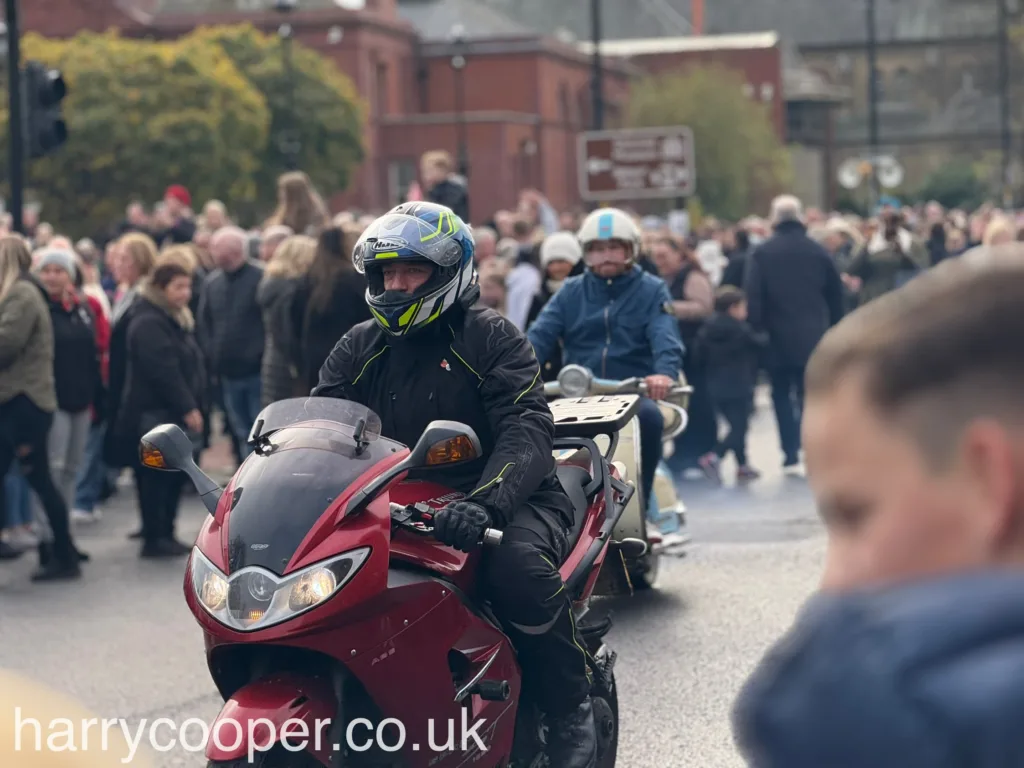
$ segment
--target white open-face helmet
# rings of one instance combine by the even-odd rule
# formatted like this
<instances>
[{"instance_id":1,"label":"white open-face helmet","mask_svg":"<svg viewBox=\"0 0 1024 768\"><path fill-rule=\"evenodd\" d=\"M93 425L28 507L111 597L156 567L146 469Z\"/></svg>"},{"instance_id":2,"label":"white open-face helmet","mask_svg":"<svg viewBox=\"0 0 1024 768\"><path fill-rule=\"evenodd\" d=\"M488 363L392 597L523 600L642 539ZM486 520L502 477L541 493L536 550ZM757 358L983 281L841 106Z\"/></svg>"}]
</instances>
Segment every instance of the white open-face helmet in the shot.
<instances>
[{"instance_id":1,"label":"white open-face helmet","mask_svg":"<svg viewBox=\"0 0 1024 768\"><path fill-rule=\"evenodd\" d=\"M597 241L606 241L617 240L632 245L631 259L635 259L639 256L641 248L641 232L632 217L622 210L613 208L603 208L594 211L586 217L579 230L577 236L585 253L589 244Z\"/></svg>"}]
</instances>

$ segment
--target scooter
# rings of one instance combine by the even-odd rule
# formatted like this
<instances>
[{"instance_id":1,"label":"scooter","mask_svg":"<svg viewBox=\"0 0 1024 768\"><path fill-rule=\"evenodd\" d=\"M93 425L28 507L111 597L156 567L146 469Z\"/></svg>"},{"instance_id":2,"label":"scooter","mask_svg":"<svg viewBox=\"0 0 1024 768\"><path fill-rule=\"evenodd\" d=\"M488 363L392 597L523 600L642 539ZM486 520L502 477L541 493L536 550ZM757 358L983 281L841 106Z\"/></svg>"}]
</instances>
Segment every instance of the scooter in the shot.
<instances>
[{"instance_id":1,"label":"scooter","mask_svg":"<svg viewBox=\"0 0 1024 768\"><path fill-rule=\"evenodd\" d=\"M625 559L623 569L606 569L597 587L599 595L619 594L652 588L655 584L662 556L683 556L691 539L686 531L685 506L676 492L672 474L664 460L671 455L675 438L684 431L688 423L687 408L693 389L684 383L673 388L665 399L658 402L664 421L662 438L664 447L663 459L656 470L652 499L642 499L639 491L628 506L614 532L615 538L636 538L648 544L643 554L633 559ZM580 365L570 364L562 368L556 381L545 383L545 395L549 398L587 398L598 395L648 395L644 379L614 380L595 378L590 370ZM640 461L639 421L634 419L621 431L619 442L613 458L623 464L631 477L639 477Z\"/></svg>"},{"instance_id":2,"label":"scooter","mask_svg":"<svg viewBox=\"0 0 1024 768\"><path fill-rule=\"evenodd\" d=\"M190 439L175 425L159 426L142 437L140 456L143 466L186 472L209 512L188 562L184 586L187 604L204 632L208 669L225 703L205 749L210 768L343 766L350 768L453 768L470 764L484 768L541 768L547 765L544 719L522 680L514 648L475 585L480 550L466 555L431 539L433 513L463 495L434 482L407 479L410 472L471 460L483 453L478 436L466 424L433 421L412 449L382 436L380 417L362 405L338 399L302 398L272 403L259 416L248 439L255 449L223 490L193 462ZM591 620L588 611L596 580L607 556L634 555L645 545L637 540L613 541L613 533L635 490L622 465L609 461L620 431L636 415L639 397L577 399L553 406L557 448L574 452L572 460L557 464L557 476L575 506L571 553L559 567L588 654L601 768L614 767L620 728L613 653L604 642L611 620ZM481 547L500 546L501 531L486 530ZM602 454L594 440L607 438L612 451Z\"/></svg>"}]
</instances>

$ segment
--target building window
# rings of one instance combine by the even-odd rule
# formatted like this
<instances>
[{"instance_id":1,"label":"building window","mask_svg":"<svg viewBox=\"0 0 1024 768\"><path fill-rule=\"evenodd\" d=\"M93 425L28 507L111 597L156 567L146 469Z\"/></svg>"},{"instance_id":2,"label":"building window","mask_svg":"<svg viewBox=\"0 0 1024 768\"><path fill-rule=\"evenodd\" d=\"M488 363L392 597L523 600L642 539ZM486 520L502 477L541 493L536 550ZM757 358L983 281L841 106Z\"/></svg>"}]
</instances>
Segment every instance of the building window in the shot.
<instances>
[{"instance_id":1,"label":"building window","mask_svg":"<svg viewBox=\"0 0 1024 768\"><path fill-rule=\"evenodd\" d=\"M817 144L823 144L826 138L827 118L827 107L814 103L788 103L786 110L786 137L788 141L798 143Z\"/></svg>"},{"instance_id":2,"label":"building window","mask_svg":"<svg viewBox=\"0 0 1024 768\"><path fill-rule=\"evenodd\" d=\"M378 117L386 116L389 112L388 65L382 62L377 62L375 66L375 112Z\"/></svg>"},{"instance_id":3,"label":"building window","mask_svg":"<svg viewBox=\"0 0 1024 768\"><path fill-rule=\"evenodd\" d=\"M571 102L568 85L562 83L559 88L559 96L560 118L563 126L571 126L572 122L572 117Z\"/></svg>"},{"instance_id":4,"label":"building window","mask_svg":"<svg viewBox=\"0 0 1024 768\"><path fill-rule=\"evenodd\" d=\"M791 103L787 105L786 114L786 136L789 141L800 141L803 134L803 109L801 104Z\"/></svg>"},{"instance_id":5,"label":"building window","mask_svg":"<svg viewBox=\"0 0 1024 768\"><path fill-rule=\"evenodd\" d=\"M579 107L579 121L583 129L589 129L592 124L592 112L591 108L592 104L590 87L587 86L580 89L577 96L577 100Z\"/></svg>"},{"instance_id":6,"label":"building window","mask_svg":"<svg viewBox=\"0 0 1024 768\"><path fill-rule=\"evenodd\" d=\"M406 201L410 184L418 179L418 164L415 158L391 161L388 166L388 198L391 205L397 205Z\"/></svg>"}]
</instances>

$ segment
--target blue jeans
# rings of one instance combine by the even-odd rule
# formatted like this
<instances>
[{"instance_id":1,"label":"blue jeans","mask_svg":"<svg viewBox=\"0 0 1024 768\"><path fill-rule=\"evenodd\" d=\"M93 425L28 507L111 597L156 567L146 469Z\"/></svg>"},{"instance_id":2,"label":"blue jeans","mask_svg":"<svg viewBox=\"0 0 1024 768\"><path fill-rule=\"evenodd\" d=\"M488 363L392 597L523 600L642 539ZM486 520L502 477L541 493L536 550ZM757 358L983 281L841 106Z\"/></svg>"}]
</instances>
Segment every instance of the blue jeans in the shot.
<instances>
[{"instance_id":1,"label":"blue jeans","mask_svg":"<svg viewBox=\"0 0 1024 768\"><path fill-rule=\"evenodd\" d=\"M7 520L0 520L0 529L21 527L34 521L31 506L31 490L23 473L19 462L15 460L11 464L5 477L3 489L6 497Z\"/></svg>"},{"instance_id":2,"label":"blue jeans","mask_svg":"<svg viewBox=\"0 0 1024 768\"><path fill-rule=\"evenodd\" d=\"M647 510L652 495L654 480L657 468L662 459L662 455L664 420L656 401L642 397L637 415L640 427L641 481L642 503Z\"/></svg>"},{"instance_id":3,"label":"blue jeans","mask_svg":"<svg viewBox=\"0 0 1024 768\"><path fill-rule=\"evenodd\" d=\"M103 460L103 443L107 428L106 423L92 424L82 463L77 477L73 508L89 512L93 511L102 493L104 484L107 477L107 468Z\"/></svg>"},{"instance_id":4,"label":"blue jeans","mask_svg":"<svg viewBox=\"0 0 1024 768\"><path fill-rule=\"evenodd\" d=\"M243 458L248 456L252 450L248 443L248 435L261 409L261 378L258 373L250 377L235 379L222 378L224 405L230 428L239 440Z\"/></svg>"}]
</instances>

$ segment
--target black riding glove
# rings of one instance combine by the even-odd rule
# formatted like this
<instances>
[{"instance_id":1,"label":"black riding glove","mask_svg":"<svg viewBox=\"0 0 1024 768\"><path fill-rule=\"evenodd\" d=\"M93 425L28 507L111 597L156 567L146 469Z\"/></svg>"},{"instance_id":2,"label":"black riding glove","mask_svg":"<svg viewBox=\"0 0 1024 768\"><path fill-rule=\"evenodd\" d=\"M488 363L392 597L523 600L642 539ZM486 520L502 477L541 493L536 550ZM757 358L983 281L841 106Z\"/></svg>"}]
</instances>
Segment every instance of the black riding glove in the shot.
<instances>
[{"instance_id":1,"label":"black riding glove","mask_svg":"<svg viewBox=\"0 0 1024 768\"><path fill-rule=\"evenodd\" d=\"M485 508L475 503L467 501L458 501L448 505L435 514L433 520L433 536L442 543L467 553L479 546L484 530L491 525L491 517Z\"/></svg>"}]
</instances>

